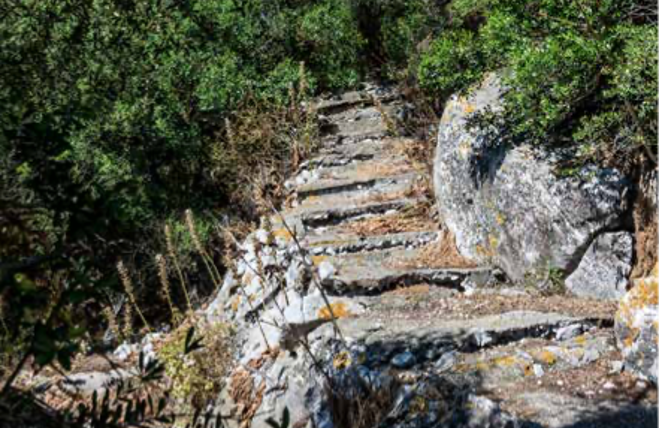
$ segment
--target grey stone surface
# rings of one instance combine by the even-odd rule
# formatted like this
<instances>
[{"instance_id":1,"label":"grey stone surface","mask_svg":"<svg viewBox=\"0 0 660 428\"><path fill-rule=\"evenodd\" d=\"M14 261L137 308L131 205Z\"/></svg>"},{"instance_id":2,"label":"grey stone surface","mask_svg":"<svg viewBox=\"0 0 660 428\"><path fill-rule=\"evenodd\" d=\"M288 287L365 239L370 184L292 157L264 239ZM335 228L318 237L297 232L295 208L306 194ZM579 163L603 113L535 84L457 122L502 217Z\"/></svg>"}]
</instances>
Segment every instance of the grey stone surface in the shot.
<instances>
[{"instance_id":1,"label":"grey stone surface","mask_svg":"<svg viewBox=\"0 0 660 428\"><path fill-rule=\"evenodd\" d=\"M565 281L566 286L573 294L583 297L618 300L624 296L628 286L628 280L632 267L633 245L633 235L627 232L617 232L615 233L604 233L598 236L589 247L577 268Z\"/></svg>"},{"instance_id":2,"label":"grey stone surface","mask_svg":"<svg viewBox=\"0 0 660 428\"><path fill-rule=\"evenodd\" d=\"M431 347L451 344L455 347L469 350L517 340L526 337L539 337L550 336L554 328L574 323L580 319L555 313L545 313L530 311L516 311L495 315L491 315L473 319L459 319L436 322L431 319L410 319L405 322L387 323L387 313L382 314L381 318L377 312L368 312L363 316L343 319L339 320L339 326L346 337L369 344L383 344L395 350L404 351L411 343L424 344ZM328 325L315 331L314 335L327 334ZM480 340L485 336L490 337L486 343Z\"/></svg>"},{"instance_id":3,"label":"grey stone surface","mask_svg":"<svg viewBox=\"0 0 660 428\"><path fill-rule=\"evenodd\" d=\"M635 280L633 287L624 297L621 301L615 319L615 328L617 343L623 354L626 368L644 379L648 380L657 385L658 379L658 281L657 266L651 276Z\"/></svg>"},{"instance_id":4,"label":"grey stone surface","mask_svg":"<svg viewBox=\"0 0 660 428\"><path fill-rule=\"evenodd\" d=\"M534 415L529 423L538 424L533 426L547 428L628 428L634 427L645 428L656 427L658 422L657 410L650 406L638 405L630 405L624 406L614 401L607 401L596 404L587 399L554 391L523 392L516 400Z\"/></svg>"},{"instance_id":5,"label":"grey stone surface","mask_svg":"<svg viewBox=\"0 0 660 428\"><path fill-rule=\"evenodd\" d=\"M629 184L617 170L585 168L574 177L560 178L553 171L553 154L523 146L509 148L500 143L496 130L470 129L467 120L477 112L500 109L502 88L498 77L490 73L479 88L471 93L467 98L454 96L447 104L439 128L434 170L434 181L436 198L442 219L455 235L458 247L463 254L477 260L493 262L504 270L512 280L521 281L528 276L543 275L550 266L570 273L576 268L587 246L599 233L618 227L627 208Z\"/></svg>"},{"instance_id":6,"label":"grey stone surface","mask_svg":"<svg viewBox=\"0 0 660 428\"><path fill-rule=\"evenodd\" d=\"M335 276L322 283L328 287L342 293L369 294L390 289L397 285L407 285L425 282L432 284L443 285L454 288L459 288L465 278L479 272L488 272L489 268L462 268L442 267L434 268L417 261L423 248L393 248L384 250L367 252L343 254L335 256L329 256L328 260L338 269Z\"/></svg>"}]
</instances>

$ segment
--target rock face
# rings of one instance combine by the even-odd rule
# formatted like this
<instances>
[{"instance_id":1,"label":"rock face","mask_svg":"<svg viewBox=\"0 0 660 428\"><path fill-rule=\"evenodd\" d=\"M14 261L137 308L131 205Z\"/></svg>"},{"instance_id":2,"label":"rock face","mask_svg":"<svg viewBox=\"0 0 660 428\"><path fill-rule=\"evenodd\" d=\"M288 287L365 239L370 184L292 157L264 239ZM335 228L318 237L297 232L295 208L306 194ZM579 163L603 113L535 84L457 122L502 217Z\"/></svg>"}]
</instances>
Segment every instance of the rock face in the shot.
<instances>
[{"instance_id":1,"label":"rock face","mask_svg":"<svg viewBox=\"0 0 660 428\"><path fill-rule=\"evenodd\" d=\"M503 91L499 78L491 73L479 87L466 98L454 96L447 104L440 123L434 169L435 193L440 213L445 223L455 235L457 244L462 254L480 261L491 262L499 266L515 281L522 281L528 274L542 276L552 267L568 274L575 269L588 246L600 232L617 228L627 207L629 184L617 170L586 168L575 177L561 179L553 173L554 161L553 155L525 146L509 148L498 145L497 133L492 130L474 130L468 124L468 120L476 112L501 109L501 95Z\"/></svg>"},{"instance_id":2,"label":"rock face","mask_svg":"<svg viewBox=\"0 0 660 428\"><path fill-rule=\"evenodd\" d=\"M628 278L632 269L633 239L632 234L625 232L605 233L597 237L587 250L578 267L565 281L566 287L574 294L584 297L619 300L625 295L629 283Z\"/></svg>"},{"instance_id":3,"label":"rock face","mask_svg":"<svg viewBox=\"0 0 660 428\"><path fill-rule=\"evenodd\" d=\"M633 288L627 293L621 302L615 318L615 329L618 345L621 350L625 360L626 369L631 371L657 385L658 373L658 265L649 277L635 280Z\"/></svg>"}]
</instances>

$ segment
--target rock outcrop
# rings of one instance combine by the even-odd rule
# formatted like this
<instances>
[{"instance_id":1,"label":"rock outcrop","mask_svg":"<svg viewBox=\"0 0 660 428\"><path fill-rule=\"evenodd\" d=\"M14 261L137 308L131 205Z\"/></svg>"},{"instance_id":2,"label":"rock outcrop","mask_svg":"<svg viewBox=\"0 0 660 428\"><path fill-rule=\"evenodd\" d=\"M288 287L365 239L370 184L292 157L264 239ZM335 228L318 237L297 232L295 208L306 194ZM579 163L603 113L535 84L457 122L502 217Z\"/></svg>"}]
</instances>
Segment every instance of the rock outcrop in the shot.
<instances>
[{"instance_id":1,"label":"rock outcrop","mask_svg":"<svg viewBox=\"0 0 660 428\"><path fill-rule=\"evenodd\" d=\"M612 302L569 296L543 296L527 289L500 283L487 262L480 265L457 256L452 244L422 208L429 205L420 186L422 174L403 153L412 140L388 136L385 114L394 116L402 105L391 92L372 88L321 103L327 133L318 152L288 183L294 201L279 214L268 218L238 249L220 294L205 312L208 318L234 324L236 332L236 366L216 408L228 427L263 428L268 418L280 420L285 408L289 409L291 426L333 428L559 427L578 426L606 408L610 420L622 419L641 427L657 418L657 410L646 403L636 403L612 393L622 391L627 373L610 373L614 343ZM615 224L615 213L607 202L603 206L584 210L596 215L584 229L595 235L601 226ZM571 192L594 194L620 199L619 177L614 174L611 188L601 182L588 191L579 186ZM571 245L588 247L592 239L586 236ZM372 106L371 95L381 97L383 106Z\"/></svg>"},{"instance_id":2,"label":"rock outcrop","mask_svg":"<svg viewBox=\"0 0 660 428\"><path fill-rule=\"evenodd\" d=\"M628 207L629 184L622 174L612 169L585 168L574 177L561 178L554 173L555 160L552 154L526 146L512 148L499 144L497 130L470 127L469 120L475 113L500 110L503 90L500 80L495 74L489 74L480 87L466 97L454 96L447 104L440 123L434 169L435 194L442 219L454 234L461 253L479 261L496 264L503 269L513 281L523 281L526 277L543 278L551 268L567 274L575 270L588 247L600 233L621 227L622 216Z\"/></svg>"},{"instance_id":3,"label":"rock outcrop","mask_svg":"<svg viewBox=\"0 0 660 428\"><path fill-rule=\"evenodd\" d=\"M627 293L620 303L615 320L615 328L618 345L625 359L626 368L631 371L657 385L658 374L658 269L657 264L651 276L635 280L633 288Z\"/></svg>"},{"instance_id":4,"label":"rock outcrop","mask_svg":"<svg viewBox=\"0 0 660 428\"><path fill-rule=\"evenodd\" d=\"M604 233L598 236L590 246L581 261L578 267L571 275L567 277L565 283L568 290L577 296L617 300L621 299L627 291L632 267L633 247L633 235L627 232L618 232L614 233Z\"/></svg>"}]
</instances>

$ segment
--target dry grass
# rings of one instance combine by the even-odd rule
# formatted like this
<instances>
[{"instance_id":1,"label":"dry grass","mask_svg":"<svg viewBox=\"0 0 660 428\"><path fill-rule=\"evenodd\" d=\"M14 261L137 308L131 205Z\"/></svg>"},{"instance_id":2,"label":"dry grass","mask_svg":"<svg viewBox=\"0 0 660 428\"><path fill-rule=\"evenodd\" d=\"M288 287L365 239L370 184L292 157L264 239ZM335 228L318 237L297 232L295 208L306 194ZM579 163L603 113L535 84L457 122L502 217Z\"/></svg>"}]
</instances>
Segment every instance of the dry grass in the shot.
<instances>
[{"instance_id":1,"label":"dry grass","mask_svg":"<svg viewBox=\"0 0 660 428\"><path fill-rule=\"evenodd\" d=\"M260 369L267 361L276 359L279 354L279 348L271 348L259 357L251 360L247 364L248 368L242 367L238 367L232 374L229 380L229 394L236 405L236 412L235 416L238 420L241 428L245 428L249 427L261 404L266 388L266 382L262 381L259 385L255 385L255 380L251 372Z\"/></svg>"},{"instance_id":2,"label":"dry grass","mask_svg":"<svg viewBox=\"0 0 660 428\"><path fill-rule=\"evenodd\" d=\"M72 424L65 423L58 408L52 407L35 396L28 392L23 391L17 388L10 388L4 395L0 396L0 425L4 427L23 428L31 428L35 427L44 428L73 428Z\"/></svg>"},{"instance_id":3,"label":"dry grass","mask_svg":"<svg viewBox=\"0 0 660 428\"><path fill-rule=\"evenodd\" d=\"M439 233L438 239L424 246L417 252L417 256L413 259L409 260L393 262L394 267L401 268L468 268L477 267L476 263L462 256L459 252L456 246L454 237L452 233L445 229Z\"/></svg>"},{"instance_id":4,"label":"dry grass","mask_svg":"<svg viewBox=\"0 0 660 428\"><path fill-rule=\"evenodd\" d=\"M376 389L365 384L363 394L353 393L355 394L349 394L341 388L333 388L326 386L325 391L331 411L333 423L336 428L371 428L380 426L381 424L394 407L396 398L396 392L399 386L396 382L392 382L389 388Z\"/></svg>"},{"instance_id":5,"label":"dry grass","mask_svg":"<svg viewBox=\"0 0 660 428\"><path fill-rule=\"evenodd\" d=\"M477 292L471 295L455 292L447 296L446 291L442 291L424 284L420 284L385 293L377 312L380 319L391 321L423 321L436 322L440 320L466 320L479 318L492 315L498 315L521 310L548 313L559 313L570 316L609 320L613 318L617 308L617 302L589 299L574 298L568 299L564 296L543 296L536 294L506 295L489 292ZM415 310L410 309L414 303Z\"/></svg>"},{"instance_id":6,"label":"dry grass","mask_svg":"<svg viewBox=\"0 0 660 428\"><path fill-rule=\"evenodd\" d=\"M341 229L346 232L354 233L360 236L373 236L404 232L436 230L437 225L431 219L428 213L429 207L424 204L419 204L399 212L366 218L345 224Z\"/></svg>"}]
</instances>

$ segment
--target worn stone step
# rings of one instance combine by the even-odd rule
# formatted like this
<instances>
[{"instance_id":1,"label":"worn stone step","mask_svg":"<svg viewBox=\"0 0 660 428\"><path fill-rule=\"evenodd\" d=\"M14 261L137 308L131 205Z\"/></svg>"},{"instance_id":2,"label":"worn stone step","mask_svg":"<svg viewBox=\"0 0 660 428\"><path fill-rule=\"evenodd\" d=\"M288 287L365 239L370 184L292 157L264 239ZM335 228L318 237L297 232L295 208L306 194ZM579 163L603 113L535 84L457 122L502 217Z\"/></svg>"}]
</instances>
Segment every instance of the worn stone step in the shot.
<instances>
[{"instance_id":1,"label":"worn stone step","mask_svg":"<svg viewBox=\"0 0 660 428\"><path fill-rule=\"evenodd\" d=\"M315 256L315 265L325 261L334 267L336 273L331 277L324 279L323 284L337 293L363 295L376 294L395 287L423 282L456 288L460 288L462 283L466 278L476 276L483 276L487 277L491 275L491 269L487 267L455 267L449 266L432 267L428 265L428 261L419 259L428 256L424 253L423 247L417 248L399 248L363 253L353 253L334 256Z\"/></svg>"},{"instance_id":2,"label":"worn stone step","mask_svg":"<svg viewBox=\"0 0 660 428\"><path fill-rule=\"evenodd\" d=\"M404 154L406 146L412 144L414 140L406 138L398 138L388 137L384 138L372 139L368 138L357 142L342 142L337 139L330 140L324 147L320 149L318 155L302 164L305 167L329 166L342 165L355 161L361 161L376 160Z\"/></svg>"},{"instance_id":3,"label":"worn stone step","mask_svg":"<svg viewBox=\"0 0 660 428\"><path fill-rule=\"evenodd\" d=\"M291 213L297 216L306 228L316 228L327 227L337 225L348 221L355 220L375 215L400 211L416 206L422 202L422 198L404 198L388 201L379 201L371 202L367 201L354 205L343 206L335 204L335 208L312 209L298 210Z\"/></svg>"},{"instance_id":4,"label":"worn stone step","mask_svg":"<svg viewBox=\"0 0 660 428\"><path fill-rule=\"evenodd\" d=\"M405 199L413 199L422 197L423 183L416 175L404 175L375 181L366 186L345 187L338 189L331 189L327 192L318 194L296 194L297 198L291 201L291 206L289 210L291 214L314 213L324 210L332 210L338 207L357 207L369 204Z\"/></svg>"},{"instance_id":5,"label":"worn stone step","mask_svg":"<svg viewBox=\"0 0 660 428\"><path fill-rule=\"evenodd\" d=\"M465 319L449 319L440 321L431 319L413 318L404 320L388 317L388 312L381 313L368 308L363 313L338 319L338 325L344 337L351 342L362 345L367 355L366 365L373 367L388 366L396 356L402 353L411 353L414 360L407 368L431 364L436 366L436 371L467 371L466 364L462 366L458 356L449 369L443 366L442 356L450 352L469 353L477 355L485 350L501 345L512 344L529 338L554 338L559 330L576 323L595 324L595 320L578 316L574 316L553 312L540 312L528 310L520 310ZM326 327L322 327L311 337L320 340L324 337L329 337Z\"/></svg>"},{"instance_id":6,"label":"worn stone step","mask_svg":"<svg viewBox=\"0 0 660 428\"><path fill-rule=\"evenodd\" d=\"M528 379L549 379L553 376L558 376L563 372L588 365L604 357L611 361L616 361L615 353L616 349L611 328L601 329L592 326L590 330L565 340L558 340L555 333L549 337L528 338L506 345L484 349L479 352L466 353L456 352L436 361L430 369L442 373L479 377L479 387L486 392ZM566 326L565 328L576 326L582 327L588 330L594 320L588 320Z\"/></svg>"},{"instance_id":7,"label":"worn stone step","mask_svg":"<svg viewBox=\"0 0 660 428\"><path fill-rule=\"evenodd\" d=\"M386 176L379 170L370 171L355 172L354 176L341 179L322 179L316 180L298 187L296 191L299 200L315 196L348 192L368 190L370 189L399 186L406 184L410 185L417 181L421 180L422 176L416 172L410 172L398 175Z\"/></svg>"},{"instance_id":8,"label":"worn stone step","mask_svg":"<svg viewBox=\"0 0 660 428\"><path fill-rule=\"evenodd\" d=\"M328 114L340 111L344 109L372 101L367 93L359 91L352 91L330 98L321 100L315 104L315 108L319 113Z\"/></svg>"},{"instance_id":9,"label":"worn stone step","mask_svg":"<svg viewBox=\"0 0 660 428\"><path fill-rule=\"evenodd\" d=\"M378 119L369 119L365 120L356 120L348 122L344 121L329 124L323 127L322 131L326 134L330 134L342 140L352 140L357 141L369 138L382 138L388 136L388 129L385 123Z\"/></svg>"},{"instance_id":10,"label":"worn stone step","mask_svg":"<svg viewBox=\"0 0 660 428\"><path fill-rule=\"evenodd\" d=\"M315 104L315 108L319 113L329 115L339 114L348 109L363 106L367 106L373 104L373 99L376 98L382 103L389 103L399 98L399 95L391 89L385 89L378 87L369 87L364 90L347 92L342 94L321 100Z\"/></svg>"},{"instance_id":11,"label":"worn stone step","mask_svg":"<svg viewBox=\"0 0 660 428\"><path fill-rule=\"evenodd\" d=\"M413 232L405 232L385 235L371 236L361 236L354 233L343 233L312 232L307 235L302 242L305 247L314 255L334 255L346 253L352 253L373 251L401 247L415 247L427 244L437 238L437 231L429 230L431 231Z\"/></svg>"},{"instance_id":12,"label":"worn stone step","mask_svg":"<svg viewBox=\"0 0 660 428\"><path fill-rule=\"evenodd\" d=\"M328 166L319 167L314 170L314 175L319 180L338 180L342 181L351 179L358 180L364 178L382 178L404 174L415 171L413 167L404 155L392 155L378 159L372 159L368 161L356 161L348 163L344 165Z\"/></svg>"},{"instance_id":13,"label":"worn stone step","mask_svg":"<svg viewBox=\"0 0 660 428\"><path fill-rule=\"evenodd\" d=\"M537 388L527 388L519 390L516 395L509 400L498 401L501 409L516 418L521 426L535 428L656 428L658 424L658 407L653 398L646 399L641 402L633 397L645 391L632 387L629 396L622 394L612 399L596 399L579 394L572 391L558 392L555 387Z\"/></svg>"}]
</instances>

